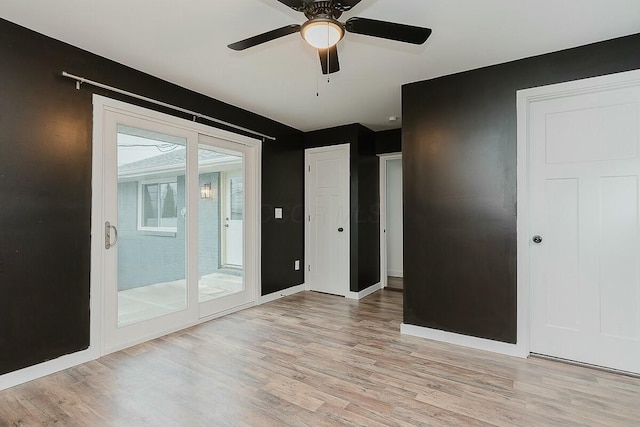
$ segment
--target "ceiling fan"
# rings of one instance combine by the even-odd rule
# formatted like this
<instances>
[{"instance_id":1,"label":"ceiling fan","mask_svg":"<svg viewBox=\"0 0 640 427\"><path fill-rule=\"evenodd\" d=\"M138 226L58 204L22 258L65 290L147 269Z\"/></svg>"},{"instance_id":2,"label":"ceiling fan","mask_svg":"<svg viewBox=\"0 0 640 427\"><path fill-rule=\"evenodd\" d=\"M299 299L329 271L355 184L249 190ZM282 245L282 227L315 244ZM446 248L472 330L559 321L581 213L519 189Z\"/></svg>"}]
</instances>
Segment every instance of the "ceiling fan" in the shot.
<instances>
[{"instance_id":1,"label":"ceiling fan","mask_svg":"<svg viewBox=\"0 0 640 427\"><path fill-rule=\"evenodd\" d=\"M338 21L343 12L348 12L362 0L335 0L325 1L303 0L277 0L281 3L297 11L305 14L307 21L301 25L293 24L280 28L228 45L230 49L240 51L293 33L300 32L304 41L318 49L323 74L335 73L340 70L337 51L337 44L344 36L346 31L353 33L376 37L414 44L423 44L432 33L432 29L364 18L353 17L347 20L344 24Z\"/></svg>"}]
</instances>

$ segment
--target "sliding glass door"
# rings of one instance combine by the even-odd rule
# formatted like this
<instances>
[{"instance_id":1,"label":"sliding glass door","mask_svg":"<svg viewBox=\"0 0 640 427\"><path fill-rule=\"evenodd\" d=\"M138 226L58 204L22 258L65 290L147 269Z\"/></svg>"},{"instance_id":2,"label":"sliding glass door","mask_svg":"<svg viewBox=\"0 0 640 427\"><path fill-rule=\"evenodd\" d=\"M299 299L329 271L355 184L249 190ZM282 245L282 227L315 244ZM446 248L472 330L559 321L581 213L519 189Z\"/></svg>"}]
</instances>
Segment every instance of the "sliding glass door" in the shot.
<instances>
[{"instance_id":1,"label":"sliding glass door","mask_svg":"<svg viewBox=\"0 0 640 427\"><path fill-rule=\"evenodd\" d=\"M251 283L255 282L255 274L247 274L249 270L254 271L257 265L254 257L245 262L247 226L250 236L256 233L250 229L251 221L245 221L245 216L256 218L256 203L246 203L250 200L255 200L255 188L251 186L245 189L245 175L250 175L249 171L255 171L255 158L251 155L249 147L236 145L210 136L200 135L199 140L198 166L201 195L199 214L199 289L200 317L206 317L223 312L230 307L239 306L250 302L256 295ZM209 198L204 197L210 192Z\"/></svg>"},{"instance_id":2,"label":"sliding glass door","mask_svg":"<svg viewBox=\"0 0 640 427\"><path fill-rule=\"evenodd\" d=\"M104 243L103 353L107 353L151 338L189 326L207 318L223 314L254 303L257 264L254 258L246 262L247 249L256 246L256 147L201 133L203 129L192 129L187 126L144 117L138 114L106 109L103 118L103 195Z\"/></svg>"}]
</instances>

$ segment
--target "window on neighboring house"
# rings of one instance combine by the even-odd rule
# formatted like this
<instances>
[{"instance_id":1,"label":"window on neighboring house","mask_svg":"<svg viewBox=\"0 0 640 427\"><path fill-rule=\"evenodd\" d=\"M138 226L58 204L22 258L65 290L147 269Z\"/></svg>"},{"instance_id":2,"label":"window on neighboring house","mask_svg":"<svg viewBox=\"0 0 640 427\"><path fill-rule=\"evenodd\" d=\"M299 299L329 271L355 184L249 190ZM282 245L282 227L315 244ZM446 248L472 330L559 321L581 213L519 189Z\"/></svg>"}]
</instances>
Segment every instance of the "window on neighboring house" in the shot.
<instances>
[{"instance_id":1,"label":"window on neighboring house","mask_svg":"<svg viewBox=\"0 0 640 427\"><path fill-rule=\"evenodd\" d=\"M139 229L144 230L173 231L177 231L177 179L158 182L145 182L140 184L139 191L140 196L139 201Z\"/></svg>"}]
</instances>

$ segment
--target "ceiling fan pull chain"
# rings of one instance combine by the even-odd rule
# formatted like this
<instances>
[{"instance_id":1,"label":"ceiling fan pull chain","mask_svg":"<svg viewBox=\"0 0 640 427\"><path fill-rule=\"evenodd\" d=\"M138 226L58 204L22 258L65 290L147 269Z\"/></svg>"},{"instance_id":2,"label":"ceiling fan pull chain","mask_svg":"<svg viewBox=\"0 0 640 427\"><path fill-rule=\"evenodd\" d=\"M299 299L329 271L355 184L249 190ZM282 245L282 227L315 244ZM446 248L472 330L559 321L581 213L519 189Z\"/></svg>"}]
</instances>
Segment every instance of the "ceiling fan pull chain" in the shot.
<instances>
[{"instance_id":1,"label":"ceiling fan pull chain","mask_svg":"<svg viewBox=\"0 0 640 427\"><path fill-rule=\"evenodd\" d=\"M330 67L330 48L327 48L327 83L330 83L330 78L331 70L329 69ZM327 31L327 45L329 45L329 31ZM328 23L327 26L328 28Z\"/></svg>"}]
</instances>

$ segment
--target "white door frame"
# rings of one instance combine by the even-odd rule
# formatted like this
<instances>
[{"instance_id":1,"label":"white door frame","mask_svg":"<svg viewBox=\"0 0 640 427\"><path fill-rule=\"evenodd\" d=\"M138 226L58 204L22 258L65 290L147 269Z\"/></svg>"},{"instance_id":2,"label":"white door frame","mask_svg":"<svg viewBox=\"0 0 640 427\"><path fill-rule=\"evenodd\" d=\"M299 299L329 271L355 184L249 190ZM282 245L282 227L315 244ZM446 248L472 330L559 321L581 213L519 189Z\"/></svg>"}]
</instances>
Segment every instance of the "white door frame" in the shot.
<instances>
[{"instance_id":1,"label":"white door frame","mask_svg":"<svg viewBox=\"0 0 640 427\"><path fill-rule=\"evenodd\" d=\"M574 95L601 92L607 90L635 86L640 83L640 70L619 73L517 91L517 345L517 352L523 357L527 357L530 353L530 265L529 267L531 238L529 207L530 189L529 181L530 177L529 155L530 151L529 128L530 105L535 102Z\"/></svg>"},{"instance_id":2,"label":"white door frame","mask_svg":"<svg viewBox=\"0 0 640 427\"><path fill-rule=\"evenodd\" d=\"M387 218L386 211L387 213L387 162L393 160L402 160L402 155L401 151L396 153L378 154L380 171L379 173L380 179L380 234L380 281L382 289L387 287L387 245L386 232L387 226L386 222Z\"/></svg>"},{"instance_id":3,"label":"white door frame","mask_svg":"<svg viewBox=\"0 0 640 427\"><path fill-rule=\"evenodd\" d=\"M309 263L310 259L311 233L309 217L310 213L310 180L306 178L310 165L310 154L340 150L347 148L350 157L351 152L350 143L327 146L305 149L305 216L304 220L305 224L305 266L304 270L305 284L305 290L311 290ZM350 199L351 195L350 184L348 181L347 186L347 202L349 210L349 219L350 217ZM347 273L350 278L350 242L348 249ZM349 286L345 290L345 296L350 296L352 293ZM347 164L348 171L347 176L350 177L350 159L348 159ZM349 232L349 243L351 238L350 231L351 227L346 228Z\"/></svg>"},{"instance_id":4,"label":"white door frame","mask_svg":"<svg viewBox=\"0 0 640 427\"><path fill-rule=\"evenodd\" d=\"M96 348L98 357L120 349L207 321L222 315L258 304L260 300L261 290L261 222L259 205L261 198L261 155L262 145L260 141L237 134L115 100L98 95L93 95L94 110L93 149L91 256L91 303L90 348ZM246 280L253 278L255 286L252 302L215 315L197 319L178 325L172 329L149 335L140 340L128 343L123 347L104 347L104 314L105 268L102 258L104 247L104 207L106 202L104 192L104 174L105 168L103 156L104 136L103 121L104 111L112 111L197 132L199 134L247 146L256 150L255 171L250 178L255 188L255 221L245 221L245 230L253 232L255 238L245 246L245 255L254 259L253 268L246 267ZM190 217L189 234L197 236L197 222L196 212L187 212ZM198 239L192 237L186 249L188 257L198 253ZM198 182L188 183L188 191L194 199L199 199ZM186 161L197 166L197 149L192 149ZM195 264L187 268L187 274L197 278L197 271L192 271Z\"/></svg>"}]
</instances>

